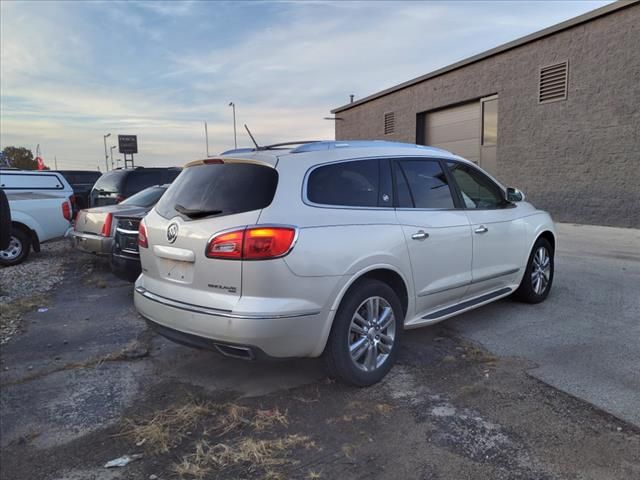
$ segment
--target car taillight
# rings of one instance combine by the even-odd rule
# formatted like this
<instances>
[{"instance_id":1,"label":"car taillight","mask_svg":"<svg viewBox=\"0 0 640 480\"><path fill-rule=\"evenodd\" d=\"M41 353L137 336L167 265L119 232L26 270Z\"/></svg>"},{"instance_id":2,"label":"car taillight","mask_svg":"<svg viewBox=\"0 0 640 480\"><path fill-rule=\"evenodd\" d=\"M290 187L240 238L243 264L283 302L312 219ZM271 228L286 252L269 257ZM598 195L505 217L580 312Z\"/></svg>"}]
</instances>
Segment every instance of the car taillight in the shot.
<instances>
[{"instance_id":1,"label":"car taillight","mask_svg":"<svg viewBox=\"0 0 640 480\"><path fill-rule=\"evenodd\" d=\"M119 203L126 199L126 197L122 195L117 195L115 201L116 199L116 203Z\"/></svg>"},{"instance_id":2,"label":"car taillight","mask_svg":"<svg viewBox=\"0 0 640 480\"><path fill-rule=\"evenodd\" d=\"M111 232L112 223L113 217L112 213L107 213L101 230L100 235L104 237L109 237Z\"/></svg>"},{"instance_id":3,"label":"car taillight","mask_svg":"<svg viewBox=\"0 0 640 480\"><path fill-rule=\"evenodd\" d=\"M148 248L148 240L147 235L146 228L143 222L140 222L138 232L138 243L139 247Z\"/></svg>"},{"instance_id":4,"label":"car taillight","mask_svg":"<svg viewBox=\"0 0 640 480\"><path fill-rule=\"evenodd\" d=\"M207 248L206 255L211 258L240 259L242 258L242 250L244 239L244 234L245 230L238 230L220 234L211 239Z\"/></svg>"},{"instance_id":5,"label":"car taillight","mask_svg":"<svg viewBox=\"0 0 640 480\"><path fill-rule=\"evenodd\" d=\"M63 216L66 220L70 221L72 218L71 209L72 211L71 206L69 202L65 200L62 204L62 210Z\"/></svg>"},{"instance_id":6,"label":"car taillight","mask_svg":"<svg viewBox=\"0 0 640 480\"><path fill-rule=\"evenodd\" d=\"M285 255L292 247L296 233L295 227L250 227L248 228L222 233L212 238L207 246L206 255L210 258L249 260L257 260L275 258Z\"/></svg>"}]
</instances>

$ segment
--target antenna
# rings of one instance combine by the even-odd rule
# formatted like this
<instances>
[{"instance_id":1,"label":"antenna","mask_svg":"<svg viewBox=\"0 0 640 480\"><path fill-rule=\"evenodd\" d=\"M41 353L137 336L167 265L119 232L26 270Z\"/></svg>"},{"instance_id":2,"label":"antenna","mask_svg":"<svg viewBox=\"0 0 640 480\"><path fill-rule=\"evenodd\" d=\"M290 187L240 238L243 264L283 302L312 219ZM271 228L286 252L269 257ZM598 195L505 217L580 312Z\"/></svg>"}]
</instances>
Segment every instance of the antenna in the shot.
<instances>
[{"instance_id":1,"label":"antenna","mask_svg":"<svg viewBox=\"0 0 640 480\"><path fill-rule=\"evenodd\" d=\"M246 124L244 124L244 126L253 143L255 146L256 150L260 150L261 148L256 141L254 137Z\"/></svg>"}]
</instances>

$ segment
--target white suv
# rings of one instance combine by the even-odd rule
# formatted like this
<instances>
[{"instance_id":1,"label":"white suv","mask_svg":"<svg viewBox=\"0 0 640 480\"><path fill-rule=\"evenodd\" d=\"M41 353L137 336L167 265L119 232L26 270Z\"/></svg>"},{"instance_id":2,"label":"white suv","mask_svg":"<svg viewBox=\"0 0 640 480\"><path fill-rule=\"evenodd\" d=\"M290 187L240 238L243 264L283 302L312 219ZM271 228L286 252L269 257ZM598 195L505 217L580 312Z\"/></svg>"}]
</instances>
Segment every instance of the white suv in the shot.
<instances>
[{"instance_id":1,"label":"white suv","mask_svg":"<svg viewBox=\"0 0 640 480\"><path fill-rule=\"evenodd\" d=\"M158 332L175 341L241 358L324 356L334 377L363 387L379 381L392 367L404 329L432 324L514 293L526 302L543 302L552 286L556 237L550 216L525 202L520 191L505 188L469 161L439 149L400 143L351 141L347 142L311 142L292 148L277 146L231 151L217 158L189 163L140 226L139 239L142 273L135 285L135 306Z\"/></svg>"}]
</instances>

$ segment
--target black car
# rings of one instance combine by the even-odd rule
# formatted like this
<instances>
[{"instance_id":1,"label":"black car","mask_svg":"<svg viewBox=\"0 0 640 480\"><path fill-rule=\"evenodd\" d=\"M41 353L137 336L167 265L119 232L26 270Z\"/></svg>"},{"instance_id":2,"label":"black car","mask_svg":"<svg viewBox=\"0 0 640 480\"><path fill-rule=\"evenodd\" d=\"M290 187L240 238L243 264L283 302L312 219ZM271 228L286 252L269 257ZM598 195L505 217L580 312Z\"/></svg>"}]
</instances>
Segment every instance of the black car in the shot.
<instances>
[{"instance_id":1,"label":"black car","mask_svg":"<svg viewBox=\"0 0 640 480\"><path fill-rule=\"evenodd\" d=\"M130 214L125 217L116 217L118 223L115 232L111 256L111 271L118 277L126 281L134 282L141 273L141 267L138 246L138 230L140 222L143 219L147 212L132 215Z\"/></svg>"},{"instance_id":2,"label":"black car","mask_svg":"<svg viewBox=\"0 0 640 480\"><path fill-rule=\"evenodd\" d=\"M158 185L147 189L137 195L136 203L139 207L135 209L128 209L120 215L116 212L113 218L116 226L111 254L111 268L113 273L120 278L132 282L139 276L141 270L138 247L138 230L140 222L158 201L169 185Z\"/></svg>"},{"instance_id":3,"label":"black car","mask_svg":"<svg viewBox=\"0 0 640 480\"><path fill-rule=\"evenodd\" d=\"M95 184L90 195L90 207L92 207L116 204L136 193L150 186L156 185L169 184L181 173L181 167L155 168L137 167L128 169L118 169L110 171L102 175Z\"/></svg>"},{"instance_id":4,"label":"black car","mask_svg":"<svg viewBox=\"0 0 640 480\"><path fill-rule=\"evenodd\" d=\"M63 175L74 191L75 203L77 210L88 208L90 193L95 183L102 175L100 171L82 170L58 170L57 172Z\"/></svg>"}]
</instances>

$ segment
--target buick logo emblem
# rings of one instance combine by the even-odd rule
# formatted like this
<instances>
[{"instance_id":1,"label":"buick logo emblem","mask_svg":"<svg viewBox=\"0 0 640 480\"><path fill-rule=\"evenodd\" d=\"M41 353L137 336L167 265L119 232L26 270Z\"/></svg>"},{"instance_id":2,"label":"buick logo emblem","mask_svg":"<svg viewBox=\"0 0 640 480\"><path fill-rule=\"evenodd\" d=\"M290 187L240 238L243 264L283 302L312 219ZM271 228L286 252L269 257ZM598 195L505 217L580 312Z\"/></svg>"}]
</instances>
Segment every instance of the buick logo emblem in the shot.
<instances>
[{"instance_id":1,"label":"buick logo emblem","mask_svg":"<svg viewBox=\"0 0 640 480\"><path fill-rule=\"evenodd\" d=\"M167 240L171 243L175 242L176 239L178 234L178 230L179 228L177 223L173 223L168 226L167 231Z\"/></svg>"}]
</instances>

